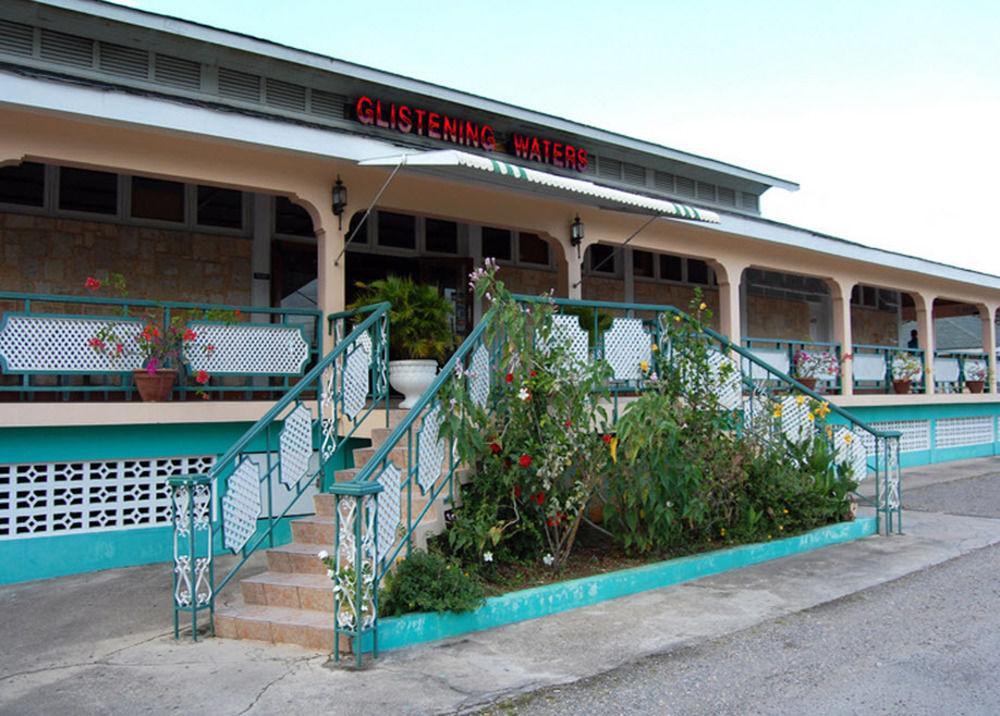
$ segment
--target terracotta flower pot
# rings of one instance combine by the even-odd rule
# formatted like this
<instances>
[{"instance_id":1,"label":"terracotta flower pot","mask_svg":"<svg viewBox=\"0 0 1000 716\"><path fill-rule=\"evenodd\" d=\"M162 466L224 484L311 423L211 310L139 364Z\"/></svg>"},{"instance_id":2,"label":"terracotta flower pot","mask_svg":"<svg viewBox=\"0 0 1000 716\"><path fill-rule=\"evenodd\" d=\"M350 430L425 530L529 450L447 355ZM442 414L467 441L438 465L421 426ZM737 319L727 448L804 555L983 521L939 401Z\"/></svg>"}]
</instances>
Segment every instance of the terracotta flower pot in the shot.
<instances>
[{"instance_id":1,"label":"terracotta flower pot","mask_svg":"<svg viewBox=\"0 0 1000 716\"><path fill-rule=\"evenodd\" d=\"M981 380L968 380L964 383L969 389L971 393L981 393L984 391L985 381Z\"/></svg>"},{"instance_id":2,"label":"terracotta flower pot","mask_svg":"<svg viewBox=\"0 0 1000 716\"><path fill-rule=\"evenodd\" d=\"M895 394L906 394L910 393L911 381L909 380L893 380L892 383Z\"/></svg>"},{"instance_id":3,"label":"terracotta flower pot","mask_svg":"<svg viewBox=\"0 0 1000 716\"><path fill-rule=\"evenodd\" d=\"M162 402L169 399L178 374L177 369L159 369L152 373L144 369L133 371L133 380L143 402Z\"/></svg>"},{"instance_id":4,"label":"terracotta flower pot","mask_svg":"<svg viewBox=\"0 0 1000 716\"><path fill-rule=\"evenodd\" d=\"M799 377L801 378L797 378L798 382L807 388L811 390L816 390L817 379L815 378Z\"/></svg>"}]
</instances>

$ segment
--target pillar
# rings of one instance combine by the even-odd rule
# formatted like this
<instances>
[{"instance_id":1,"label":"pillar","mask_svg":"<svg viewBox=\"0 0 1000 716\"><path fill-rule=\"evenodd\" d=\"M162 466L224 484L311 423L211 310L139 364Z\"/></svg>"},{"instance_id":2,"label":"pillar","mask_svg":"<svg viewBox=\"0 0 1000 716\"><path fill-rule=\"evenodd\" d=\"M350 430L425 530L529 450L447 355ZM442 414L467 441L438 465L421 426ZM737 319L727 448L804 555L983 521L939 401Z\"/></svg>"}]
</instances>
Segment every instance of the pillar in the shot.
<instances>
[{"instance_id":1,"label":"pillar","mask_svg":"<svg viewBox=\"0 0 1000 716\"><path fill-rule=\"evenodd\" d=\"M734 345L740 345L742 341L743 310L741 286L743 273L747 266L733 262L722 262L713 260L708 262L715 273L719 291L719 329Z\"/></svg>"},{"instance_id":2,"label":"pillar","mask_svg":"<svg viewBox=\"0 0 1000 716\"><path fill-rule=\"evenodd\" d=\"M933 394L935 389L933 375L933 369L935 346L935 341L933 319L933 312L934 296L913 291L909 291L915 302L917 328L919 345L924 351L924 393Z\"/></svg>"},{"instance_id":3,"label":"pillar","mask_svg":"<svg viewBox=\"0 0 1000 716\"><path fill-rule=\"evenodd\" d=\"M272 196L255 192L252 196L252 221L251 284L251 305L258 307L269 307L271 300L271 245L273 222L273 207ZM260 315L253 319L261 322L269 322L269 316Z\"/></svg>"},{"instance_id":4,"label":"pillar","mask_svg":"<svg viewBox=\"0 0 1000 716\"><path fill-rule=\"evenodd\" d=\"M583 244L579 247L579 251L581 258L577 259L577 248L570 246L568 242L560 242L563 248L565 259L567 263L568 293L568 298L578 300L582 298L582 265L583 261L582 257L586 255L586 250L590 243L596 243L584 240Z\"/></svg>"},{"instance_id":5,"label":"pillar","mask_svg":"<svg viewBox=\"0 0 1000 716\"><path fill-rule=\"evenodd\" d=\"M314 226L317 240L318 259L317 304L323 315L322 326L322 351L324 355L334 347L333 337L328 334L326 317L330 314L345 310L346 294L345 269L346 255L342 255L348 222L343 222L343 228L338 227L338 219L333 214L329 206L319 206L313 213ZM350 217L350 212L345 211L344 217Z\"/></svg>"},{"instance_id":6,"label":"pillar","mask_svg":"<svg viewBox=\"0 0 1000 716\"><path fill-rule=\"evenodd\" d=\"M988 357L988 374L986 390L990 393L996 393L997 372L996 327L995 319L997 306L993 304L980 304L978 308L980 312L983 326L982 330L983 348Z\"/></svg>"},{"instance_id":7,"label":"pillar","mask_svg":"<svg viewBox=\"0 0 1000 716\"><path fill-rule=\"evenodd\" d=\"M826 281L830 288L832 309L834 341L840 344L841 354L841 395L853 395L853 347L851 301L851 295L855 281L848 279L834 279Z\"/></svg>"}]
</instances>

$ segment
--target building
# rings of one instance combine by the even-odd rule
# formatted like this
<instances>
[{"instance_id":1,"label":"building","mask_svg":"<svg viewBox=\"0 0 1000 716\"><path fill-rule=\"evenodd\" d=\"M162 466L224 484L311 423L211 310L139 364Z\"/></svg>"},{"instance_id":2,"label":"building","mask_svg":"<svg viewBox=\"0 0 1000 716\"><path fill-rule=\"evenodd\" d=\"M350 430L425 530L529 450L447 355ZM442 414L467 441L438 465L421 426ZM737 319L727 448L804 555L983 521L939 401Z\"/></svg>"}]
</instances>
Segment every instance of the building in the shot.
<instances>
[{"instance_id":1,"label":"building","mask_svg":"<svg viewBox=\"0 0 1000 716\"><path fill-rule=\"evenodd\" d=\"M487 256L500 261L507 284L518 291L606 301L685 305L698 289L715 312L717 329L787 372L797 350L827 350L842 360L842 374L819 383L832 399L869 421L902 430L906 464L996 453L999 444L995 376L1000 277L868 247L762 217L759 200L766 191L795 191L791 181L451 89L205 26L93 0L8 0L0 8L0 300L6 340L0 331L0 542L7 581L169 558L167 474L203 470L269 408L313 360L334 345L322 319L351 303L355 283L398 272L436 285L456 303L455 333L467 335L483 312L466 291L466 275ZM187 310L181 303L238 308L253 320L301 332L295 361L277 364L238 350L210 386L211 401L194 400L197 386L188 375L167 404L138 403L122 374L96 370L84 360L85 334L70 352L13 320L22 314L104 316L83 281L115 273L128 277L128 303L159 312ZM923 378L910 394L891 393L891 357L908 349L910 321L916 327ZM982 350L936 351L934 322L957 316L977 327ZM973 395L965 385L974 368L989 368L986 392ZM570 228L577 217L586 231L575 243ZM347 204L333 203L337 186L346 188Z\"/></svg>"}]
</instances>

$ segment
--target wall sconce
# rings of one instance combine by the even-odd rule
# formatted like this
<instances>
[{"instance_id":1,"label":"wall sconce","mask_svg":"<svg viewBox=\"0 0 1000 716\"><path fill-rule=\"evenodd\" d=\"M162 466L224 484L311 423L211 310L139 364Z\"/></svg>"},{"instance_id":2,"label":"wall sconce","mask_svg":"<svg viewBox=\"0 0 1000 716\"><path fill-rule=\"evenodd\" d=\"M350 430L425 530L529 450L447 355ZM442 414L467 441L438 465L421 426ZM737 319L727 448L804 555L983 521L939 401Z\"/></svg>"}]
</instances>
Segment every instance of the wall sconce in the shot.
<instances>
[{"instance_id":1,"label":"wall sconce","mask_svg":"<svg viewBox=\"0 0 1000 716\"><path fill-rule=\"evenodd\" d=\"M581 259L581 252L580 247L585 234L584 225L579 216L577 215L571 225L570 230L570 245L576 247L578 259Z\"/></svg>"},{"instance_id":2,"label":"wall sconce","mask_svg":"<svg viewBox=\"0 0 1000 716\"><path fill-rule=\"evenodd\" d=\"M333 212L338 218L338 230L342 230L342 216L347 205L347 190L338 173L336 181L332 189L332 208Z\"/></svg>"}]
</instances>

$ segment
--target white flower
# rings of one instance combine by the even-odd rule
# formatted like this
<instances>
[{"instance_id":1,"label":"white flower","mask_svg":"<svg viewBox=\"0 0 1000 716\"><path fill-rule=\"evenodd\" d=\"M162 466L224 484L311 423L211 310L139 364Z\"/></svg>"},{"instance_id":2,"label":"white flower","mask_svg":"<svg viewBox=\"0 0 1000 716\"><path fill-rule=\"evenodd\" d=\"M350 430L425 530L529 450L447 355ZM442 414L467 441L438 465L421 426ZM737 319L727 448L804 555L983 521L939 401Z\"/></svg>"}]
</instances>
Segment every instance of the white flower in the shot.
<instances>
[{"instance_id":1,"label":"white flower","mask_svg":"<svg viewBox=\"0 0 1000 716\"><path fill-rule=\"evenodd\" d=\"M319 559L324 560L326 560L329 556L328 552L325 550L321 550L317 555Z\"/></svg>"},{"instance_id":2,"label":"white flower","mask_svg":"<svg viewBox=\"0 0 1000 716\"><path fill-rule=\"evenodd\" d=\"M547 566L551 566L554 562L554 557L548 553L543 556L542 562Z\"/></svg>"},{"instance_id":3,"label":"white flower","mask_svg":"<svg viewBox=\"0 0 1000 716\"><path fill-rule=\"evenodd\" d=\"M328 569L327 572L327 576L332 579L334 576L334 572L332 569Z\"/></svg>"},{"instance_id":4,"label":"white flower","mask_svg":"<svg viewBox=\"0 0 1000 716\"><path fill-rule=\"evenodd\" d=\"M523 401L526 401L530 399L530 392L526 388L522 387L518 393L518 398Z\"/></svg>"},{"instance_id":5,"label":"white flower","mask_svg":"<svg viewBox=\"0 0 1000 716\"><path fill-rule=\"evenodd\" d=\"M493 554L491 551L487 551L483 553L483 561L489 563L493 562Z\"/></svg>"}]
</instances>

